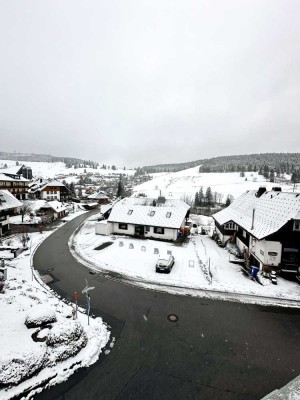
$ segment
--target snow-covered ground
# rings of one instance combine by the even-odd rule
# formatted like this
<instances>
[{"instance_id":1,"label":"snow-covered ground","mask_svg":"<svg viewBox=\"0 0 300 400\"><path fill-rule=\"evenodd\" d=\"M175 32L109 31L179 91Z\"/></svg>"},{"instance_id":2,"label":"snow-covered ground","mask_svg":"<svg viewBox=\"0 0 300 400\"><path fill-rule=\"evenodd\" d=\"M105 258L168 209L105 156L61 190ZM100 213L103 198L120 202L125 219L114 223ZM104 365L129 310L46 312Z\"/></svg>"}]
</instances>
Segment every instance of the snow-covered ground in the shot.
<instances>
[{"instance_id":1,"label":"snow-covered ground","mask_svg":"<svg viewBox=\"0 0 300 400\"><path fill-rule=\"evenodd\" d=\"M261 186L266 186L267 190L271 190L273 186L281 186L283 191L293 191L293 185L277 183L266 182L265 178L256 172L246 172L245 177L241 177L239 172L225 173L199 173L199 166L173 173L167 173L151 174L153 179L134 187L133 190L134 196L143 193L148 197L157 197L161 194L167 198L175 198L190 197L193 201L196 193L202 186L205 194L207 187L211 187L212 191L223 194L222 202L225 202L227 195L231 195L236 198L248 190L256 190ZM298 186L300 190L300 183Z\"/></svg>"},{"instance_id":2,"label":"snow-covered ground","mask_svg":"<svg viewBox=\"0 0 300 400\"><path fill-rule=\"evenodd\" d=\"M170 292L190 294L196 296L203 296L203 289L216 294L214 297L223 298L228 294L231 299L241 300L241 295L248 295L247 302L251 296L255 296L255 302L266 304L264 297L268 298L268 304L288 304L288 300L296 300L300 303L300 295L299 284L279 277L277 286L272 284L270 280L266 279L263 285L259 284L243 274L240 266L229 262L229 254L227 250L219 247L208 235L199 235L191 236L188 242L181 246L171 243L118 236L103 236L95 234L95 221L89 219L74 236L72 242L75 246L77 256L84 260L87 266L91 265L95 270L110 271L123 275L138 285L155 287ZM171 251L175 258L175 264L170 274L155 273L155 265L158 258L155 249L161 252ZM112 244L101 250L94 249L101 245L108 242Z\"/></svg>"},{"instance_id":3,"label":"snow-covered ground","mask_svg":"<svg viewBox=\"0 0 300 400\"><path fill-rule=\"evenodd\" d=\"M46 162L32 162L19 160L19 165L25 164L27 166L32 168L33 176L36 177L41 177L45 179L49 178L53 179L59 175L70 176L68 179L72 178L71 175L78 175L90 172L94 174L96 173L102 175L114 174L118 175L123 174L130 175L134 175L135 171L131 169L126 170L122 169L118 169L114 170L110 169L100 169L100 166L98 169L88 168L90 167L82 168L66 168L65 163L61 162L52 162L54 163ZM16 167L16 161L10 160L0 160L0 172L5 172L5 169L1 170L4 166L6 164L8 168ZM76 176L73 176L74 181Z\"/></svg>"},{"instance_id":4,"label":"snow-covered ground","mask_svg":"<svg viewBox=\"0 0 300 400\"><path fill-rule=\"evenodd\" d=\"M79 368L88 366L96 362L102 350L106 345L110 336L108 328L101 318L90 318L90 325L88 326L87 316L79 309L77 320L73 320L74 305L70 303L65 303L38 278L33 278L33 272L31 268L32 257L36 247L53 232L30 233L30 249L20 254L17 258L6 262L8 277L5 286L5 292L0 295L0 341L1 345L0 360L0 400L10 399L28 391L24 398L29 399L42 390L65 380ZM56 321L51 323L52 329L48 327L40 328L27 328L24 321L32 319L51 319L54 314ZM72 219L83 211L69 215L66 219ZM12 244L20 246L18 241ZM65 359L66 354L71 356Z\"/></svg>"}]
</instances>

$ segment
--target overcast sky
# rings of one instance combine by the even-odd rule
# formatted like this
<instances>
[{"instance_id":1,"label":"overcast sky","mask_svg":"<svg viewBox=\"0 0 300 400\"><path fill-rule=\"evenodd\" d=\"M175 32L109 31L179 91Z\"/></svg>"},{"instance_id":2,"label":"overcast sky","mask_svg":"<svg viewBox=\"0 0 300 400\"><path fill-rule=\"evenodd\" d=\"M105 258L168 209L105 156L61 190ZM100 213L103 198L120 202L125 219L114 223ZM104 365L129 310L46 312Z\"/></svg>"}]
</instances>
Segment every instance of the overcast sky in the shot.
<instances>
[{"instance_id":1,"label":"overcast sky","mask_svg":"<svg viewBox=\"0 0 300 400\"><path fill-rule=\"evenodd\" d=\"M300 100L300 0L206 0L104 0L0 0L0 126L1 150L43 153L59 156L71 156L124 166L134 166L189 161L221 155L270 152L300 152Z\"/></svg>"}]
</instances>

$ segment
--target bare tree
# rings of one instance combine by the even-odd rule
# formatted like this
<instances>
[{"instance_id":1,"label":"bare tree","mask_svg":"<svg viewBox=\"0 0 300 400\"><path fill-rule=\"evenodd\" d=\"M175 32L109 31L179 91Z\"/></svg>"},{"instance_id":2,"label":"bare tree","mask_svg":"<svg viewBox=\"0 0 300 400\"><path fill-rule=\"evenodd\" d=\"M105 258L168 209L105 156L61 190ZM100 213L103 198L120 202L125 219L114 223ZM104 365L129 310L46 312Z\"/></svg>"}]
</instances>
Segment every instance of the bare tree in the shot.
<instances>
[{"instance_id":1,"label":"bare tree","mask_svg":"<svg viewBox=\"0 0 300 400\"><path fill-rule=\"evenodd\" d=\"M29 229L28 226L24 225L23 225L19 227L18 228L16 231L16 236L23 246L25 248L30 239Z\"/></svg>"},{"instance_id":2,"label":"bare tree","mask_svg":"<svg viewBox=\"0 0 300 400\"><path fill-rule=\"evenodd\" d=\"M22 218L22 222L24 221L24 217L27 213L29 215L32 210L33 209L31 204L27 202L28 203L22 203L24 204L20 207L20 211Z\"/></svg>"},{"instance_id":3,"label":"bare tree","mask_svg":"<svg viewBox=\"0 0 300 400\"><path fill-rule=\"evenodd\" d=\"M183 201L187 204L191 206L194 204L194 200L193 196L185 194L182 197L181 195L181 200Z\"/></svg>"}]
</instances>

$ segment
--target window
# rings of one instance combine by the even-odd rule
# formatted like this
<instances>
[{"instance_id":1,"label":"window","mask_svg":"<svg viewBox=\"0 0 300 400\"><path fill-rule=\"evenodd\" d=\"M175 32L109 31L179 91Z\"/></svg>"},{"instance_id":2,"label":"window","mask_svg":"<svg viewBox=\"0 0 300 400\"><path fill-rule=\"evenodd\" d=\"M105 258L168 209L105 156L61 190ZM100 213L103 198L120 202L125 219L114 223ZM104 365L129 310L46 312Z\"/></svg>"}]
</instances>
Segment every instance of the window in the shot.
<instances>
[{"instance_id":1,"label":"window","mask_svg":"<svg viewBox=\"0 0 300 400\"><path fill-rule=\"evenodd\" d=\"M148 215L153 216L155 215L155 211L150 211L150 214Z\"/></svg>"},{"instance_id":2,"label":"window","mask_svg":"<svg viewBox=\"0 0 300 400\"><path fill-rule=\"evenodd\" d=\"M300 220L294 220L294 231L300 231Z\"/></svg>"},{"instance_id":3,"label":"window","mask_svg":"<svg viewBox=\"0 0 300 400\"><path fill-rule=\"evenodd\" d=\"M224 227L226 228L224 229L233 230L235 229L235 223L233 222L230 222L226 223Z\"/></svg>"},{"instance_id":4,"label":"window","mask_svg":"<svg viewBox=\"0 0 300 400\"><path fill-rule=\"evenodd\" d=\"M243 237L246 238L247 236L246 232L247 231L243 230Z\"/></svg>"},{"instance_id":5,"label":"window","mask_svg":"<svg viewBox=\"0 0 300 400\"><path fill-rule=\"evenodd\" d=\"M159 234L164 234L164 228L160 227L154 227L154 233Z\"/></svg>"},{"instance_id":6,"label":"window","mask_svg":"<svg viewBox=\"0 0 300 400\"><path fill-rule=\"evenodd\" d=\"M133 211L132 209L128 211L128 215L131 215Z\"/></svg>"},{"instance_id":7,"label":"window","mask_svg":"<svg viewBox=\"0 0 300 400\"><path fill-rule=\"evenodd\" d=\"M125 223L119 223L119 229L123 230L127 230L128 229L128 225Z\"/></svg>"},{"instance_id":8,"label":"window","mask_svg":"<svg viewBox=\"0 0 300 400\"><path fill-rule=\"evenodd\" d=\"M167 212L166 217L166 218L170 218L171 216L171 212Z\"/></svg>"}]
</instances>

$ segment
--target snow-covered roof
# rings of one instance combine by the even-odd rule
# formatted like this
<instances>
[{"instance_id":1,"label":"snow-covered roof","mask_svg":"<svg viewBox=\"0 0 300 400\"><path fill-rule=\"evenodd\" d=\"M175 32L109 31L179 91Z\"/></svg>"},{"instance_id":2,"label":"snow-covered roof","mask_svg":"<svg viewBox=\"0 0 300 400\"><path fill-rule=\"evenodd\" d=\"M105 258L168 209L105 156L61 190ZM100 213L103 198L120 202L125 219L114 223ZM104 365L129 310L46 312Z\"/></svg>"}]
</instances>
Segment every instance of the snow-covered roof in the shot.
<instances>
[{"instance_id":1,"label":"snow-covered roof","mask_svg":"<svg viewBox=\"0 0 300 400\"><path fill-rule=\"evenodd\" d=\"M52 208L55 212L59 212L64 211L66 210L66 206L64 205L60 202L56 200L52 200L54 201L49 201L41 208Z\"/></svg>"},{"instance_id":2,"label":"snow-covered roof","mask_svg":"<svg viewBox=\"0 0 300 400\"><path fill-rule=\"evenodd\" d=\"M0 211L2 211L14 208L21 207L22 205L22 203L18 200L7 190L0 190Z\"/></svg>"},{"instance_id":3,"label":"snow-covered roof","mask_svg":"<svg viewBox=\"0 0 300 400\"><path fill-rule=\"evenodd\" d=\"M98 191L100 192L96 192L88 196L89 199L108 199L108 197L106 193L102 191Z\"/></svg>"},{"instance_id":4,"label":"snow-covered roof","mask_svg":"<svg viewBox=\"0 0 300 400\"><path fill-rule=\"evenodd\" d=\"M145 225L150 226L155 226L173 228L180 228L181 225L190 207L186 203L181 200L166 200L165 203L157 203L158 200L146 198L124 198L115 203L108 219L109 222L114 222ZM153 201L156 201L156 206L153 206Z\"/></svg>"},{"instance_id":5,"label":"snow-covered roof","mask_svg":"<svg viewBox=\"0 0 300 400\"><path fill-rule=\"evenodd\" d=\"M276 232L290 220L293 219L300 219L300 193L289 193L277 191L272 191L266 192L259 197L256 196L257 191L247 191L225 209L213 215L213 217L218 223L222 225L227 222L233 221L259 240ZM253 221L253 209L255 209ZM253 222L253 230L252 227L252 222Z\"/></svg>"},{"instance_id":6,"label":"snow-covered roof","mask_svg":"<svg viewBox=\"0 0 300 400\"><path fill-rule=\"evenodd\" d=\"M12 174L17 175L20 170L23 167L21 166L12 166L10 167L5 169L4 173Z\"/></svg>"},{"instance_id":7,"label":"snow-covered roof","mask_svg":"<svg viewBox=\"0 0 300 400\"><path fill-rule=\"evenodd\" d=\"M52 181L47 183L42 187L40 189L41 191L45 189L47 187L62 187L66 186L62 183L56 180L54 180Z\"/></svg>"},{"instance_id":8,"label":"snow-covered roof","mask_svg":"<svg viewBox=\"0 0 300 400\"><path fill-rule=\"evenodd\" d=\"M13 178L9 176L4 174L5 173L0 173L0 181L5 181L22 182L29 182L29 180L25 178L22 176L21 176L18 178Z\"/></svg>"}]
</instances>

